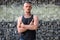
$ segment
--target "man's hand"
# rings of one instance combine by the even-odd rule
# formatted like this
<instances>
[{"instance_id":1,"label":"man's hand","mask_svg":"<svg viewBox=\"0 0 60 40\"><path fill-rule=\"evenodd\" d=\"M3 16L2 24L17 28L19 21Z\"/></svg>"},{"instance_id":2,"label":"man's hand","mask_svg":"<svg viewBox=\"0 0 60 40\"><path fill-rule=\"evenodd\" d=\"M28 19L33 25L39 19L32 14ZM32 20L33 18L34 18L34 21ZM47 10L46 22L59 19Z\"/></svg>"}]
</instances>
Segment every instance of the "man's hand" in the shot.
<instances>
[{"instance_id":1,"label":"man's hand","mask_svg":"<svg viewBox=\"0 0 60 40\"><path fill-rule=\"evenodd\" d=\"M28 29L25 28L23 23L21 23L21 27L19 28L18 29L18 33L21 33L26 31Z\"/></svg>"},{"instance_id":2,"label":"man's hand","mask_svg":"<svg viewBox=\"0 0 60 40\"><path fill-rule=\"evenodd\" d=\"M21 33L26 31L26 29L24 28L18 28L18 33Z\"/></svg>"},{"instance_id":3,"label":"man's hand","mask_svg":"<svg viewBox=\"0 0 60 40\"><path fill-rule=\"evenodd\" d=\"M33 20L34 22L33 18L29 25L33 25L34 24Z\"/></svg>"},{"instance_id":4,"label":"man's hand","mask_svg":"<svg viewBox=\"0 0 60 40\"><path fill-rule=\"evenodd\" d=\"M27 30L24 24L22 22L21 27L21 28L25 28L23 29Z\"/></svg>"},{"instance_id":5,"label":"man's hand","mask_svg":"<svg viewBox=\"0 0 60 40\"><path fill-rule=\"evenodd\" d=\"M24 24L22 22L21 27L24 28Z\"/></svg>"}]
</instances>

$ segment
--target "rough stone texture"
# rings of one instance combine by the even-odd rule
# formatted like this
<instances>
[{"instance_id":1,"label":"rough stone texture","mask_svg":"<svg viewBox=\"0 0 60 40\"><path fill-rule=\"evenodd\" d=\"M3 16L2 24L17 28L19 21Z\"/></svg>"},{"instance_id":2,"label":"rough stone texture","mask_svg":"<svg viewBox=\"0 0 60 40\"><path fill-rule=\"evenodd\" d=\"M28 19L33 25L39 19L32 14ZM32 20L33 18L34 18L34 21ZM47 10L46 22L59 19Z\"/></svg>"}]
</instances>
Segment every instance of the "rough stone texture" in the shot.
<instances>
[{"instance_id":1,"label":"rough stone texture","mask_svg":"<svg viewBox=\"0 0 60 40\"><path fill-rule=\"evenodd\" d=\"M39 26L37 31L36 32L36 40L60 40L60 20L47 21L40 20L39 22ZM18 40L19 38L19 36L17 32L17 27L16 29L17 22L11 21L12 22L7 22L3 21L1 22L0 23L0 40Z\"/></svg>"},{"instance_id":2,"label":"rough stone texture","mask_svg":"<svg viewBox=\"0 0 60 40\"><path fill-rule=\"evenodd\" d=\"M33 3L31 4L44 4L42 3L49 4L53 4L60 5L60 0L0 0L0 5L3 5L12 4L16 2L22 4L26 1L29 1Z\"/></svg>"}]
</instances>

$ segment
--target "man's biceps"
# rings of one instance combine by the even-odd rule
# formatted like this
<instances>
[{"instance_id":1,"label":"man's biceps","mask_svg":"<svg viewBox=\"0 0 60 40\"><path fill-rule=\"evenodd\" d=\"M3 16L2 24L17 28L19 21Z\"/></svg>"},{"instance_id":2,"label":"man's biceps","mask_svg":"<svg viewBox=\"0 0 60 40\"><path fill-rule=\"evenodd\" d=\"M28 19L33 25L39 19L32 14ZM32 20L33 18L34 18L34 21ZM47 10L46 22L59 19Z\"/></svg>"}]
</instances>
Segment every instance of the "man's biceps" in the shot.
<instances>
[{"instance_id":1,"label":"man's biceps","mask_svg":"<svg viewBox=\"0 0 60 40\"><path fill-rule=\"evenodd\" d=\"M38 24L38 21L35 21L34 24Z\"/></svg>"},{"instance_id":2,"label":"man's biceps","mask_svg":"<svg viewBox=\"0 0 60 40\"><path fill-rule=\"evenodd\" d=\"M38 26L40 24L37 22L35 22L34 25Z\"/></svg>"},{"instance_id":3,"label":"man's biceps","mask_svg":"<svg viewBox=\"0 0 60 40\"><path fill-rule=\"evenodd\" d=\"M37 25L38 23L39 22L34 22L34 25Z\"/></svg>"}]
</instances>

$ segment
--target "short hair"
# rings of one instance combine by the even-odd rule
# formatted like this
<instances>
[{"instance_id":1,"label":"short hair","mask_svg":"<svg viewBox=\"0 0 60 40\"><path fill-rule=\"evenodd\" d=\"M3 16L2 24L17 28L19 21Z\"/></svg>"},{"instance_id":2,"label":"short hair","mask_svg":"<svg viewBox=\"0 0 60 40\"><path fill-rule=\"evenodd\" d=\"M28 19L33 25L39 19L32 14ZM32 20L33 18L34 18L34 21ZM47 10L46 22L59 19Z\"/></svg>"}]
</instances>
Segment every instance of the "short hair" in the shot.
<instances>
[{"instance_id":1,"label":"short hair","mask_svg":"<svg viewBox=\"0 0 60 40\"><path fill-rule=\"evenodd\" d=\"M32 4L32 3L28 1L24 2L27 3Z\"/></svg>"}]
</instances>

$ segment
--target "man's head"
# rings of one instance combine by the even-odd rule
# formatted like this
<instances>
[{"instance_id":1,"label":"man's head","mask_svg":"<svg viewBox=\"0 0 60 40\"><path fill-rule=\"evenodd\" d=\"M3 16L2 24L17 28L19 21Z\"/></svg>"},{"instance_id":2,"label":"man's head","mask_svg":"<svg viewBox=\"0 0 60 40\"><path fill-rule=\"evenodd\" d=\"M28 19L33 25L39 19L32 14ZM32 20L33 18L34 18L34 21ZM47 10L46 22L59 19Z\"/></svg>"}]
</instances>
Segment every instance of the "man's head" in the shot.
<instances>
[{"instance_id":1,"label":"man's head","mask_svg":"<svg viewBox=\"0 0 60 40\"><path fill-rule=\"evenodd\" d=\"M25 2L23 7L24 11L24 12L29 13L31 12L32 7L31 2Z\"/></svg>"}]
</instances>

